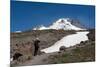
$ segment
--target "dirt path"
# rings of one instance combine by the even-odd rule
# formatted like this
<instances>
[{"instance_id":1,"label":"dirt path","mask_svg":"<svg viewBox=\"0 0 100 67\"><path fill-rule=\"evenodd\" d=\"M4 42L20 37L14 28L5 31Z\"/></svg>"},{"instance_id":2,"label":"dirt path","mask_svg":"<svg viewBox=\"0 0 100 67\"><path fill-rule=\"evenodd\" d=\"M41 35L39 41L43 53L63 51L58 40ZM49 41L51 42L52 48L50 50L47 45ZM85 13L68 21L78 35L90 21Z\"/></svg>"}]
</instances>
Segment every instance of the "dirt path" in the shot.
<instances>
[{"instance_id":1,"label":"dirt path","mask_svg":"<svg viewBox=\"0 0 100 67\"><path fill-rule=\"evenodd\" d=\"M25 63L22 64L22 63L18 65L24 66L37 65L39 65L48 64L48 60L47 60L50 55L53 55L57 53L47 53L42 55L38 55L34 57L32 57L34 58L30 60L25 62Z\"/></svg>"}]
</instances>

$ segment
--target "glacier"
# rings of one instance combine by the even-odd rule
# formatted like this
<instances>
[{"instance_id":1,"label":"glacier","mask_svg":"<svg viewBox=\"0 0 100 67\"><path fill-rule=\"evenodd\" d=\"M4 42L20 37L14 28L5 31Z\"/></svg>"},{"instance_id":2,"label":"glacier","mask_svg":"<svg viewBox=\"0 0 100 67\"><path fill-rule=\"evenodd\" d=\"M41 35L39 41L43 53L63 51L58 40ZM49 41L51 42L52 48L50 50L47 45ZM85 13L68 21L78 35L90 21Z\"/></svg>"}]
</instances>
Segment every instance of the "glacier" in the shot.
<instances>
[{"instance_id":1,"label":"glacier","mask_svg":"<svg viewBox=\"0 0 100 67\"><path fill-rule=\"evenodd\" d=\"M87 34L90 32L86 31L83 32L78 32L75 34L68 35L64 37L60 40L58 41L50 47L40 50L46 53L58 52L60 47L63 46L68 47L73 46L80 43L81 41L85 41L88 40Z\"/></svg>"}]
</instances>

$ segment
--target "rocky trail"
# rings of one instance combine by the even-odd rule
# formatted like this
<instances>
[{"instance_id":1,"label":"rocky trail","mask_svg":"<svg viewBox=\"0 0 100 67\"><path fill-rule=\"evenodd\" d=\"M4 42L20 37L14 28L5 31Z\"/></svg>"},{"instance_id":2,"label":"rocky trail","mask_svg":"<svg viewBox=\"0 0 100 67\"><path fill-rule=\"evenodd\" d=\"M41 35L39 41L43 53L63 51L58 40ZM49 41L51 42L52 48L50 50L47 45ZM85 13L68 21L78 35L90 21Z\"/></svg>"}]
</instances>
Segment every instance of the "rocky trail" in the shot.
<instances>
[{"instance_id":1,"label":"rocky trail","mask_svg":"<svg viewBox=\"0 0 100 67\"><path fill-rule=\"evenodd\" d=\"M19 64L21 66L25 66L38 65L42 65L40 64L44 65L42 64L48 64L48 60L47 60L50 55L54 55L58 53L46 53L46 54L34 56L32 59L23 63Z\"/></svg>"}]
</instances>

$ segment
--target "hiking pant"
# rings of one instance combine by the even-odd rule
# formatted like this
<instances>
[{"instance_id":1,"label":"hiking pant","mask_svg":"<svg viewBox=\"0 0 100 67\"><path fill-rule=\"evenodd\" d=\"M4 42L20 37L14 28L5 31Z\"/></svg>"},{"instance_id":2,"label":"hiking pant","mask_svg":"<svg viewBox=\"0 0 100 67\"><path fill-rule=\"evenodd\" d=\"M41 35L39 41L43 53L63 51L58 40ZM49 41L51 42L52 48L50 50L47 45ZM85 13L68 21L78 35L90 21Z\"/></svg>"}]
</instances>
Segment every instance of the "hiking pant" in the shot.
<instances>
[{"instance_id":1,"label":"hiking pant","mask_svg":"<svg viewBox=\"0 0 100 67\"><path fill-rule=\"evenodd\" d=\"M39 47L35 47L34 54L34 56L36 56L38 52Z\"/></svg>"}]
</instances>

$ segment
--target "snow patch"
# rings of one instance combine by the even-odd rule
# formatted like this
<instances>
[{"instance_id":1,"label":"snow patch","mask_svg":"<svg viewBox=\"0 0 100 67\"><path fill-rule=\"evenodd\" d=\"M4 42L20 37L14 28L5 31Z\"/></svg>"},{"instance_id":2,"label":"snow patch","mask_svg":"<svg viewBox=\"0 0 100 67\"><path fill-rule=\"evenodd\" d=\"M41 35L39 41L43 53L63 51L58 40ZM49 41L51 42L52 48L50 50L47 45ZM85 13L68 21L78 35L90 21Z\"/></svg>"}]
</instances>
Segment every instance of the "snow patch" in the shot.
<instances>
[{"instance_id":1,"label":"snow patch","mask_svg":"<svg viewBox=\"0 0 100 67\"><path fill-rule=\"evenodd\" d=\"M14 31L17 33L21 33L23 31Z\"/></svg>"},{"instance_id":2,"label":"snow patch","mask_svg":"<svg viewBox=\"0 0 100 67\"><path fill-rule=\"evenodd\" d=\"M86 31L83 31L85 32L78 32L75 34L68 35L64 37L60 40L58 41L53 45L52 46L41 50L42 51L46 53L50 53L59 51L59 48L62 46L68 47L73 46L80 43L81 41L85 41L88 40L87 34L90 32Z\"/></svg>"}]
</instances>

